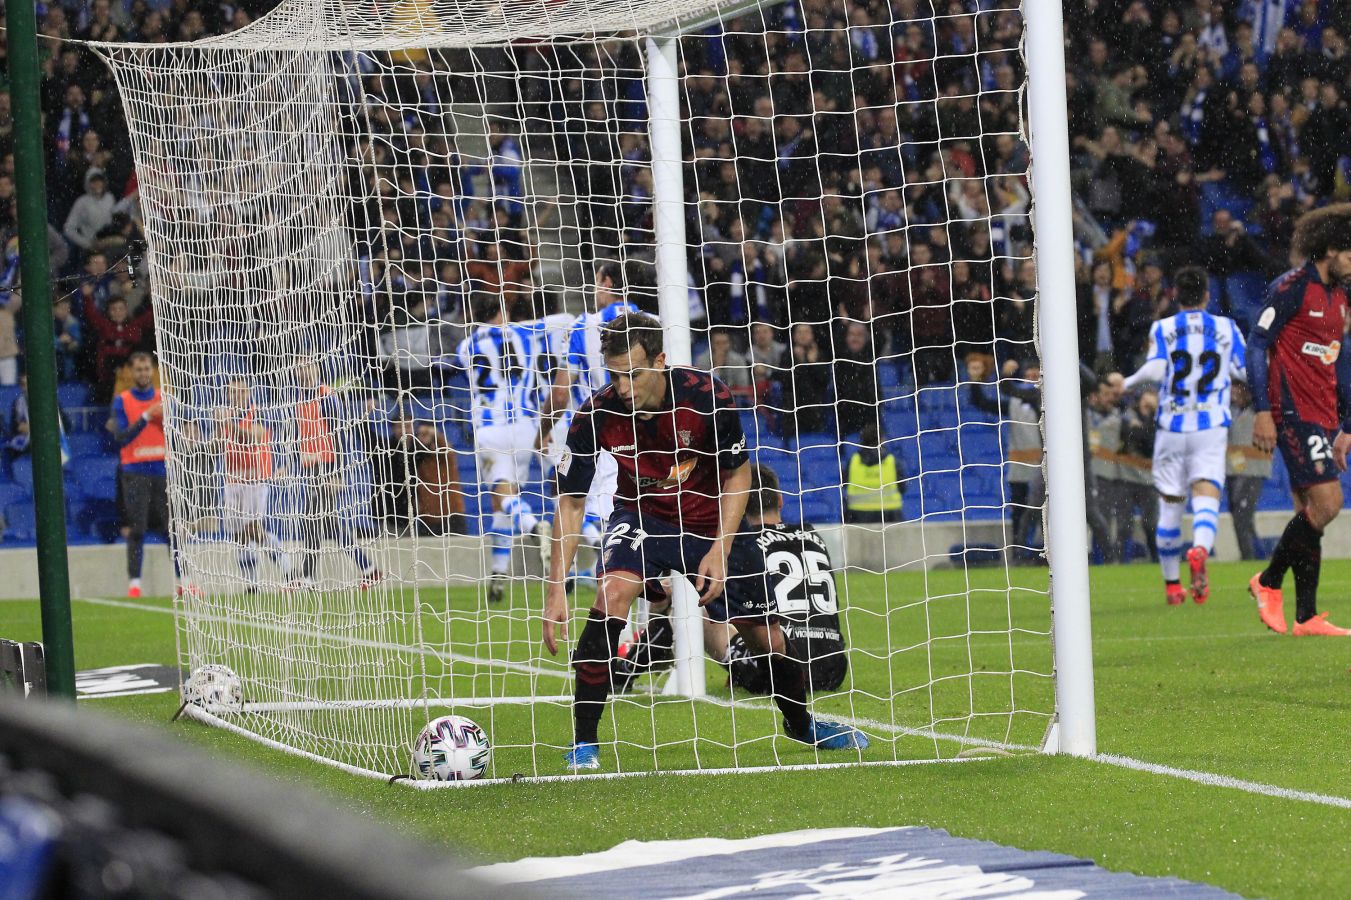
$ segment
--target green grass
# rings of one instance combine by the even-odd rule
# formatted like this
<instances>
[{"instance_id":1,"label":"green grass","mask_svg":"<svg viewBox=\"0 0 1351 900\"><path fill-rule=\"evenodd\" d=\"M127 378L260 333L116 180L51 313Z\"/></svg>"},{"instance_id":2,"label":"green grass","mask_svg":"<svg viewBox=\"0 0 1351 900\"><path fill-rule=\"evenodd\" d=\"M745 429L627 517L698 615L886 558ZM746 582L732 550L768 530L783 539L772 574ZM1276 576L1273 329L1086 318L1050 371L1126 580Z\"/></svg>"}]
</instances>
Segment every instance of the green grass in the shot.
<instances>
[{"instance_id":1,"label":"green grass","mask_svg":"<svg viewBox=\"0 0 1351 900\"><path fill-rule=\"evenodd\" d=\"M226 760L261 766L279 778L316 787L345 808L390 822L393 827L491 860L599 850L630 838L733 837L810 827L914 824L941 827L957 835L1084 856L1110 868L1206 881L1249 896L1327 897L1351 895L1351 811L1207 786L1073 759L1026 756L968 763L707 777L655 775L634 780L486 786L426 793L386 786L268 750L242 738L189 722L167 723L176 705L172 695L92 701L88 704L162 727ZM1099 748L1104 752L1296 789L1351 797L1351 645L1334 640L1301 640L1269 634L1258 623L1244 586L1252 567L1218 564L1212 568L1213 598L1204 606L1165 607L1155 568L1140 566L1095 569L1093 597ZM79 667L174 661L173 621L167 615L76 603L76 644ZM952 729L962 732L974 680L959 673L1006 667L1011 651L1020 665L1046 672L1045 648L1046 639L1024 634L998 650L989 636L939 641L923 655L953 676L928 709ZM872 622L853 621L856 675L862 683L913 676L920 654L889 662L877 653L881 621L868 605L880 586L850 578L849 605ZM903 634L951 635L967 607L939 600L907 610L891 623L893 648ZM1322 593L1337 619L1351 619L1351 562L1329 562L1324 567ZM21 640L39 637L36 604L0 602L0 635ZM1031 593L1012 605L1021 626L1045 627ZM939 597L963 588L957 572L932 577L928 595ZM1020 706L1041 708L1044 679L1018 685ZM932 755L933 749L883 741L881 758ZM1006 603L984 605L972 602L978 630ZM915 588L914 576L892 576L892 600ZM1034 588L1039 574L1029 570L1016 578ZM987 572L976 577L979 589L1002 575ZM511 723L495 719L496 740Z\"/></svg>"}]
</instances>

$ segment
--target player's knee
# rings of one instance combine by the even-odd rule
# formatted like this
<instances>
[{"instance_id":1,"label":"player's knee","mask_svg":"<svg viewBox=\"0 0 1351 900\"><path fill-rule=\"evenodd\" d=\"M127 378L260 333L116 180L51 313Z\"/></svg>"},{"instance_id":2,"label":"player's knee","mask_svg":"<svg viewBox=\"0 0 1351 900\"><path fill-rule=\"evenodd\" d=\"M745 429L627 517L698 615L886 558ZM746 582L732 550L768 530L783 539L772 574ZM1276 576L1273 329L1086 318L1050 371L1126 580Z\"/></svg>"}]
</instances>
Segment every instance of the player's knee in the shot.
<instances>
[{"instance_id":1,"label":"player's knee","mask_svg":"<svg viewBox=\"0 0 1351 900\"><path fill-rule=\"evenodd\" d=\"M628 573L617 573L613 575L607 575L602 581L597 597L597 607L610 617L622 618L627 616L633 602L641 591L642 584L631 576L625 577Z\"/></svg>"}]
</instances>

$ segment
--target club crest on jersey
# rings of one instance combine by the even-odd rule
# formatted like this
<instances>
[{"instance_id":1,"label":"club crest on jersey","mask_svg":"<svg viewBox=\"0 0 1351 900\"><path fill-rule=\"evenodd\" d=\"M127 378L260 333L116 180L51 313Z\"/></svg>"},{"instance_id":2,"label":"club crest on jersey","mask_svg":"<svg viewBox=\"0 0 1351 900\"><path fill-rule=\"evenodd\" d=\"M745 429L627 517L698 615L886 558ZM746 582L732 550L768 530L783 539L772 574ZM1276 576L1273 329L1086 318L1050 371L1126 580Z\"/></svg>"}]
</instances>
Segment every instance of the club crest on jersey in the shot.
<instances>
[{"instance_id":1,"label":"club crest on jersey","mask_svg":"<svg viewBox=\"0 0 1351 900\"><path fill-rule=\"evenodd\" d=\"M1310 341L1303 343L1301 353L1316 357L1325 365L1333 365L1337 361L1341 346L1340 341L1335 341L1327 345L1320 344Z\"/></svg>"},{"instance_id":2,"label":"club crest on jersey","mask_svg":"<svg viewBox=\"0 0 1351 900\"><path fill-rule=\"evenodd\" d=\"M681 446L688 447L692 440L692 434L690 430L677 430L677 435Z\"/></svg>"}]
</instances>

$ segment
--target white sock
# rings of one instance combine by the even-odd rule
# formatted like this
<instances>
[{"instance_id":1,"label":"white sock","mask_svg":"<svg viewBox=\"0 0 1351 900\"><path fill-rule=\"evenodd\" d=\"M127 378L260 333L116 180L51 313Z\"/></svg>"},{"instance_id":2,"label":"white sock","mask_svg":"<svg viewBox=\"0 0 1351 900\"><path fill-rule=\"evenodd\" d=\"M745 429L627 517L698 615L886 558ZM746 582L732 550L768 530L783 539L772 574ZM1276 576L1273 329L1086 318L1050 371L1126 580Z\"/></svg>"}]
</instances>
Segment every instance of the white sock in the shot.
<instances>
[{"instance_id":1,"label":"white sock","mask_svg":"<svg viewBox=\"0 0 1351 900\"><path fill-rule=\"evenodd\" d=\"M1209 553L1213 550L1217 529L1220 502L1218 498L1207 496L1193 496L1191 501L1193 513L1192 536L1193 545L1202 547Z\"/></svg>"},{"instance_id":2,"label":"white sock","mask_svg":"<svg viewBox=\"0 0 1351 900\"><path fill-rule=\"evenodd\" d=\"M1184 510L1184 503L1170 503L1160 497L1158 522L1156 530L1156 540L1161 569L1165 582L1180 581L1181 524Z\"/></svg>"},{"instance_id":3,"label":"white sock","mask_svg":"<svg viewBox=\"0 0 1351 900\"><path fill-rule=\"evenodd\" d=\"M508 516L515 526L516 533L523 534L533 531L539 521L526 501L517 494L504 499L502 503L502 512Z\"/></svg>"},{"instance_id":4,"label":"white sock","mask_svg":"<svg viewBox=\"0 0 1351 900\"><path fill-rule=\"evenodd\" d=\"M140 578L134 578L130 580L129 587L140 589L142 583Z\"/></svg>"},{"instance_id":5,"label":"white sock","mask_svg":"<svg viewBox=\"0 0 1351 900\"><path fill-rule=\"evenodd\" d=\"M512 517L504 511L497 511L493 515L490 527L491 565L492 574L505 574L510 569Z\"/></svg>"}]
</instances>

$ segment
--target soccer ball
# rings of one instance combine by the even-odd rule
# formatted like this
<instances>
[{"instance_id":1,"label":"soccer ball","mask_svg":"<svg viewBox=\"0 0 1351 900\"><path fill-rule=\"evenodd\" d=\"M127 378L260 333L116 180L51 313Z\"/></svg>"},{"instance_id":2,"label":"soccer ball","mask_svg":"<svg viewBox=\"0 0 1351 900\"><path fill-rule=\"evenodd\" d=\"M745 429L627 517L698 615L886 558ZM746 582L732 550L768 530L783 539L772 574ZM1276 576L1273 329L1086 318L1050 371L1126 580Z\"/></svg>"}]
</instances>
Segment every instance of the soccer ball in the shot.
<instances>
[{"instance_id":1,"label":"soccer ball","mask_svg":"<svg viewBox=\"0 0 1351 900\"><path fill-rule=\"evenodd\" d=\"M206 708L210 712L236 713L243 710L242 681L229 667L222 664L208 664L195 669L182 687L183 702Z\"/></svg>"},{"instance_id":2,"label":"soccer ball","mask_svg":"<svg viewBox=\"0 0 1351 900\"><path fill-rule=\"evenodd\" d=\"M420 732L413 749L413 777L417 780L444 781L460 781L477 779L483 775L491 760L491 745L487 735L474 721L462 716L450 715L434 719Z\"/></svg>"}]
</instances>

